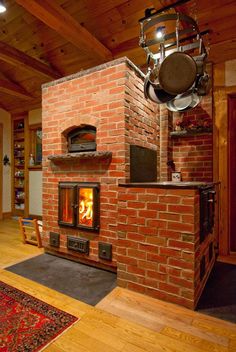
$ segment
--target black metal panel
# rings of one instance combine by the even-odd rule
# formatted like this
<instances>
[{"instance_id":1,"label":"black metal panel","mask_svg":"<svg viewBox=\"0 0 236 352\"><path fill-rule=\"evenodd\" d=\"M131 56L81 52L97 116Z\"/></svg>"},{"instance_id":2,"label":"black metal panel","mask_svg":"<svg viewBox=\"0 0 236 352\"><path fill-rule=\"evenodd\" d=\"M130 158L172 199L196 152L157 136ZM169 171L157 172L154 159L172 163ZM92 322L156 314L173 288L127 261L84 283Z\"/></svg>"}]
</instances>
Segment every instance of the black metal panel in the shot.
<instances>
[{"instance_id":1,"label":"black metal panel","mask_svg":"<svg viewBox=\"0 0 236 352\"><path fill-rule=\"evenodd\" d=\"M50 231L49 238L50 246L54 247L58 247L56 248L60 247L60 237L59 233L51 232Z\"/></svg>"},{"instance_id":2,"label":"black metal panel","mask_svg":"<svg viewBox=\"0 0 236 352\"><path fill-rule=\"evenodd\" d=\"M157 180L157 152L158 151L134 145L130 145L130 182L156 182Z\"/></svg>"},{"instance_id":3,"label":"black metal panel","mask_svg":"<svg viewBox=\"0 0 236 352\"><path fill-rule=\"evenodd\" d=\"M82 238L80 238L68 236L67 239L67 247L68 249L76 251L82 253L89 254L89 240Z\"/></svg>"},{"instance_id":4,"label":"black metal panel","mask_svg":"<svg viewBox=\"0 0 236 352\"><path fill-rule=\"evenodd\" d=\"M215 192L213 188L209 188L203 189L200 191L200 242L203 242L206 237L209 233L212 233L214 225L215 205Z\"/></svg>"},{"instance_id":5,"label":"black metal panel","mask_svg":"<svg viewBox=\"0 0 236 352\"><path fill-rule=\"evenodd\" d=\"M99 249L99 258L107 260L112 260L112 245L108 243L100 242L98 243Z\"/></svg>"}]
</instances>

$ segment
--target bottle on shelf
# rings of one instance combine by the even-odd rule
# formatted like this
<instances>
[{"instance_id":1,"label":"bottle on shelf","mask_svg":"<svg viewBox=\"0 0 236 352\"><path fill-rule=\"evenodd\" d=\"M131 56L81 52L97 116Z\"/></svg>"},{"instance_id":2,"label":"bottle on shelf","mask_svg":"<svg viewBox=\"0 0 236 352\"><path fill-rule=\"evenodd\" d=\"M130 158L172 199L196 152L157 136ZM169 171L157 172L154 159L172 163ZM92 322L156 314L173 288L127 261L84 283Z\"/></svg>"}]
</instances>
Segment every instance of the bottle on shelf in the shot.
<instances>
[{"instance_id":1,"label":"bottle on shelf","mask_svg":"<svg viewBox=\"0 0 236 352\"><path fill-rule=\"evenodd\" d=\"M29 162L29 166L34 166L35 164L33 154L30 154Z\"/></svg>"}]
</instances>

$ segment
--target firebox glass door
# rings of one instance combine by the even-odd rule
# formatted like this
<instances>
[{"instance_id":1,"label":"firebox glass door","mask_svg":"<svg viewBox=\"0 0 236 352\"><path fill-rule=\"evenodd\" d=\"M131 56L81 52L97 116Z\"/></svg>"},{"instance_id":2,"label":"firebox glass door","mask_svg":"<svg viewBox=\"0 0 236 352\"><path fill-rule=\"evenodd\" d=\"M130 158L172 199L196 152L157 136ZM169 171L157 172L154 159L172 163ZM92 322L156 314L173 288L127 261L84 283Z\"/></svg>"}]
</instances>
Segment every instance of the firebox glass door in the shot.
<instances>
[{"instance_id":1,"label":"firebox glass door","mask_svg":"<svg viewBox=\"0 0 236 352\"><path fill-rule=\"evenodd\" d=\"M78 213L77 218L78 224L76 225L92 228L93 226L93 216L94 218L93 209L93 205L94 199L93 188L82 188L82 187L78 189Z\"/></svg>"},{"instance_id":2,"label":"firebox glass door","mask_svg":"<svg viewBox=\"0 0 236 352\"><path fill-rule=\"evenodd\" d=\"M73 212L74 212L73 208L74 198L74 188L69 187L67 188L61 188L60 193L60 210L59 208L60 214L60 222L64 223L65 224L74 225L74 216Z\"/></svg>"}]
</instances>

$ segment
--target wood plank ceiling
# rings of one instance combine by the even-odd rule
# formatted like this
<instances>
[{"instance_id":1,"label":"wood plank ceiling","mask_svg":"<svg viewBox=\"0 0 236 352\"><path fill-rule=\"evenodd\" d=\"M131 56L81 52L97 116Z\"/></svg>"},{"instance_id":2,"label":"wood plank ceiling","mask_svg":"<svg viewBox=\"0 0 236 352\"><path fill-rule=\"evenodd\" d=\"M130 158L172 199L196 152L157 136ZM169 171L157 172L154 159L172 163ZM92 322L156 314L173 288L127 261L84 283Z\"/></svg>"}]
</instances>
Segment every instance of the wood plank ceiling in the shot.
<instances>
[{"instance_id":1,"label":"wood plank ceiling","mask_svg":"<svg viewBox=\"0 0 236 352\"><path fill-rule=\"evenodd\" d=\"M5 0L7 11L0 15L0 105L14 115L41 106L41 84L94 66L125 55L141 68L145 67L146 57L144 51L139 46L139 32L140 28L138 20L144 16L145 9L153 7L159 9L176 1L165 0L79 0ZM209 29L211 33L205 37L205 44L210 46L210 53L209 58L213 63L217 63L236 58L236 0L192 0L178 8L197 19L201 31Z\"/></svg>"}]
</instances>

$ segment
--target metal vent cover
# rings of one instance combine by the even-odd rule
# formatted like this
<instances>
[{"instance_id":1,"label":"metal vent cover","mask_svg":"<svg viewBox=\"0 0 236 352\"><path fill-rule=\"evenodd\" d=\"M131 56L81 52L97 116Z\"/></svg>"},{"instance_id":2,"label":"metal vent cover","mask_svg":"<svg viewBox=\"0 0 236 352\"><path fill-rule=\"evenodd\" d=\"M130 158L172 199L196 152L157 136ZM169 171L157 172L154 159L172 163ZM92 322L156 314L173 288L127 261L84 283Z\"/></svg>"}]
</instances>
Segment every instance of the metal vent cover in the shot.
<instances>
[{"instance_id":1,"label":"metal vent cover","mask_svg":"<svg viewBox=\"0 0 236 352\"><path fill-rule=\"evenodd\" d=\"M60 247L60 237L59 233L51 232L50 231L49 238L50 246L54 247L58 247L56 248Z\"/></svg>"},{"instance_id":2,"label":"metal vent cover","mask_svg":"<svg viewBox=\"0 0 236 352\"><path fill-rule=\"evenodd\" d=\"M67 239L67 247L68 249L76 251L82 253L89 254L89 240L82 238L80 238L68 236Z\"/></svg>"}]
</instances>

